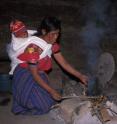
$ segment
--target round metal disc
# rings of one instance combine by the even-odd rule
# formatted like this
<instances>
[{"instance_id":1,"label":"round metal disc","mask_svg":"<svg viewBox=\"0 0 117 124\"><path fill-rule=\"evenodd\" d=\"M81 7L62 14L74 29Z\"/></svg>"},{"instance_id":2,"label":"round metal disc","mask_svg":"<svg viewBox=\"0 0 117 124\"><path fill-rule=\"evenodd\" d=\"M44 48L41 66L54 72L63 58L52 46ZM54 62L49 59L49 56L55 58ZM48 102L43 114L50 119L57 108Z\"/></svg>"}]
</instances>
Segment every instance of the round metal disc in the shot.
<instances>
[{"instance_id":1,"label":"round metal disc","mask_svg":"<svg viewBox=\"0 0 117 124\"><path fill-rule=\"evenodd\" d=\"M114 73L115 69L115 64L113 56L111 54L106 52L106 53L101 54L100 58L99 56L99 61L98 62L96 75L98 79L100 84L104 87L105 87L105 86L111 79Z\"/></svg>"}]
</instances>

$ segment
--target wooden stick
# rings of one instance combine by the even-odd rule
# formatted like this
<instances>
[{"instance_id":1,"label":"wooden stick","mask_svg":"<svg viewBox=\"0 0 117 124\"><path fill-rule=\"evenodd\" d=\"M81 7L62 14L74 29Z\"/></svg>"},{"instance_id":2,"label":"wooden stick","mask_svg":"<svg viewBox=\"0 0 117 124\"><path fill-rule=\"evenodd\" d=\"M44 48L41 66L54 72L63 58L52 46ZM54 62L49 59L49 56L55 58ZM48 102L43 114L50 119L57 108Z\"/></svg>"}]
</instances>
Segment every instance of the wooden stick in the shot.
<instances>
[{"instance_id":1,"label":"wooden stick","mask_svg":"<svg viewBox=\"0 0 117 124\"><path fill-rule=\"evenodd\" d=\"M110 121L112 118L109 114L106 108L103 107L100 111L103 119L104 121L105 122Z\"/></svg>"}]
</instances>

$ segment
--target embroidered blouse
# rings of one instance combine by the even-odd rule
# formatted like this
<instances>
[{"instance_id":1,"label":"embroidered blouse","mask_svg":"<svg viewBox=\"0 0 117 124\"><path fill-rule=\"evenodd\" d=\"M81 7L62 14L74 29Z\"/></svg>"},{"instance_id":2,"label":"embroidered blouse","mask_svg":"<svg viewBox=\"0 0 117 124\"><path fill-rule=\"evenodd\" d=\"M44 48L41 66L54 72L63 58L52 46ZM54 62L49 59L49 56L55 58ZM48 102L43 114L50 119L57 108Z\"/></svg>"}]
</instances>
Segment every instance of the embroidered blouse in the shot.
<instances>
[{"instance_id":1,"label":"embroidered blouse","mask_svg":"<svg viewBox=\"0 0 117 124\"><path fill-rule=\"evenodd\" d=\"M23 53L18 56L18 60L19 59L25 62L21 63L20 62L20 66L24 68L28 68L28 64L33 65L38 67L38 70L43 71L47 71L51 69L52 67L52 62L51 57L47 56L41 59L39 58L41 53L44 51L41 49L41 48L34 44L30 44L25 50L24 53ZM52 46L51 51L52 49L52 54L55 54L59 52L60 50L60 45L58 43L54 43Z\"/></svg>"}]
</instances>

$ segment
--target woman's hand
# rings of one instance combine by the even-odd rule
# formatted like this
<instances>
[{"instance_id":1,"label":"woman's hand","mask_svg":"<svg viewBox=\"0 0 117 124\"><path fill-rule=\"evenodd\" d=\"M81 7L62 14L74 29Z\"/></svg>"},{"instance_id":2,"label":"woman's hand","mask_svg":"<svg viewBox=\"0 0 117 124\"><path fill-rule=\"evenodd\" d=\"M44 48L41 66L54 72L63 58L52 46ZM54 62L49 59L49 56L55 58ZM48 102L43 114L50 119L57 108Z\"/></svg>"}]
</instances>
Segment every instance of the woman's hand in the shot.
<instances>
[{"instance_id":1,"label":"woman's hand","mask_svg":"<svg viewBox=\"0 0 117 124\"><path fill-rule=\"evenodd\" d=\"M81 74L79 78L84 85L87 86L88 84L88 80L89 80L88 76Z\"/></svg>"},{"instance_id":2,"label":"woman's hand","mask_svg":"<svg viewBox=\"0 0 117 124\"><path fill-rule=\"evenodd\" d=\"M62 97L56 90L53 90L50 92L52 96L55 100L60 101Z\"/></svg>"}]
</instances>

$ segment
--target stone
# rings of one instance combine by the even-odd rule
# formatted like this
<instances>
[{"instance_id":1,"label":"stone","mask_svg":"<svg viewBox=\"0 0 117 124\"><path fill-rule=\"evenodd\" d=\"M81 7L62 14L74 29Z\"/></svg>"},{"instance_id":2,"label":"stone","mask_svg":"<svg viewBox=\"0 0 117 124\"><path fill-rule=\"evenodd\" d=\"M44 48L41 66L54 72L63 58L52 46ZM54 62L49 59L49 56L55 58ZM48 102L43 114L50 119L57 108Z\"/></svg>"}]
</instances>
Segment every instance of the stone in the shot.
<instances>
[{"instance_id":1,"label":"stone","mask_svg":"<svg viewBox=\"0 0 117 124\"><path fill-rule=\"evenodd\" d=\"M73 120L74 113L76 113L76 109L81 106L82 106L88 102L86 101L82 101L78 98L73 98L69 99L62 101L60 105L59 104L61 116L65 121L67 124L71 124Z\"/></svg>"}]
</instances>

